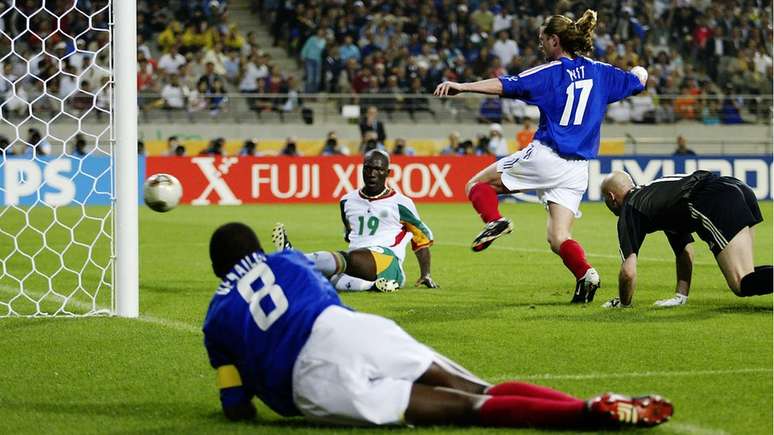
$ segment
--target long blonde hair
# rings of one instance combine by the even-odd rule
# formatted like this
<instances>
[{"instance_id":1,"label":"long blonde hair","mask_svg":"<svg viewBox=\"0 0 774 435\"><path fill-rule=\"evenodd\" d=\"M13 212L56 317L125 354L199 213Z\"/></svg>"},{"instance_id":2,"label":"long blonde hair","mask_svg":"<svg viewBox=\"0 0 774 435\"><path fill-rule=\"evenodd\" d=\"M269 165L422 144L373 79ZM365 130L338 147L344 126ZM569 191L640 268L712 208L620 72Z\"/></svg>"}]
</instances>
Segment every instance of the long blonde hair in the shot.
<instances>
[{"instance_id":1,"label":"long blonde hair","mask_svg":"<svg viewBox=\"0 0 774 435\"><path fill-rule=\"evenodd\" d=\"M559 37L561 47L566 51L573 54L587 54L592 51L593 43L593 33L597 23L597 12L588 8L579 19L575 21L563 15L555 15L548 18L544 25L543 34L556 35Z\"/></svg>"}]
</instances>

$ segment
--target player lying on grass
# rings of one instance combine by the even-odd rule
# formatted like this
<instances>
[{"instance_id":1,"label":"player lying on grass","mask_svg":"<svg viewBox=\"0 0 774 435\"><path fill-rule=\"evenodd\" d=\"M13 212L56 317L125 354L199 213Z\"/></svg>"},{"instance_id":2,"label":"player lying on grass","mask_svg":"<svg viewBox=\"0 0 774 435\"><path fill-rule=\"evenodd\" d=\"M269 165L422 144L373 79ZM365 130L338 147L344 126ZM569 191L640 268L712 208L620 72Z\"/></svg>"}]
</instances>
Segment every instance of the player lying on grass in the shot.
<instances>
[{"instance_id":1,"label":"player lying on grass","mask_svg":"<svg viewBox=\"0 0 774 435\"><path fill-rule=\"evenodd\" d=\"M593 48L593 33L597 23L597 13L588 9L576 22L562 14L548 17L539 31L540 48L548 62L513 76L505 76L468 83L442 82L433 94L442 97L467 92L487 94L519 99L540 108L540 122L532 143L526 148L494 163L473 177L466 186L466 192L473 206L485 223L485 227L473 241L472 250L479 251L485 249L496 239L512 230L511 220L500 215L497 195L535 190L548 211L547 240L552 251L557 254L576 279L572 303L591 302L600 282L599 274L588 262L583 248L571 235L573 221L580 216L580 202L588 186L589 160L597 157L600 141L600 128L608 105L642 91L647 81L647 71L639 66L627 71L585 57Z\"/></svg>"},{"instance_id":2,"label":"player lying on grass","mask_svg":"<svg viewBox=\"0 0 774 435\"><path fill-rule=\"evenodd\" d=\"M507 382L492 386L411 337L394 322L378 316L356 312L343 305L332 286L300 252L290 249L265 256L254 232L243 223L230 223L220 227L212 234L209 249L213 272L222 280L213 297L204 322L204 342L211 364L216 370L221 402L225 415L232 420L253 419L257 413L251 399L256 396L281 416L304 416L312 421L349 425L444 425L523 426L581 428L628 425L653 426L667 421L673 413L672 403L658 396L628 397L609 393L589 400L581 400L564 393L541 386L518 382Z\"/></svg>"},{"instance_id":3,"label":"player lying on grass","mask_svg":"<svg viewBox=\"0 0 774 435\"><path fill-rule=\"evenodd\" d=\"M754 192L740 180L730 177L722 177L706 171L697 171L690 175L681 174L664 177L642 186L636 186L628 173L615 171L602 180L602 192L607 206L618 218L618 240L623 261L619 275L619 296L606 303L605 307L625 307L631 304L636 285L637 255L646 235L659 230L664 231L675 255L677 280L676 293L673 298L656 302L658 306L670 307L686 303L691 282L693 259L693 231L708 244L731 290L738 296L752 296L772 293L773 272L771 265L753 267L753 226L763 220Z\"/></svg>"},{"instance_id":4,"label":"player lying on grass","mask_svg":"<svg viewBox=\"0 0 774 435\"><path fill-rule=\"evenodd\" d=\"M345 230L345 240L350 244L347 252L321 251L306 255L321 273L330 279L338 291L354 291L375 290L389 292L396 290L404 285L405 278L403 264L407 243L411 243L420 268L420 276L416 283L431 288L438 287L430 275L431 257L429 248L433 242L432 232L421 220L412 200L387 186L386 182L389 174L389 155L381 150L373 150L365 154L362 172L364 188L347 193L340 201L341 216ZM279 249L291 247L283 224L276 224L272 234L274 245Z\"/></svg>"}]
</instances>

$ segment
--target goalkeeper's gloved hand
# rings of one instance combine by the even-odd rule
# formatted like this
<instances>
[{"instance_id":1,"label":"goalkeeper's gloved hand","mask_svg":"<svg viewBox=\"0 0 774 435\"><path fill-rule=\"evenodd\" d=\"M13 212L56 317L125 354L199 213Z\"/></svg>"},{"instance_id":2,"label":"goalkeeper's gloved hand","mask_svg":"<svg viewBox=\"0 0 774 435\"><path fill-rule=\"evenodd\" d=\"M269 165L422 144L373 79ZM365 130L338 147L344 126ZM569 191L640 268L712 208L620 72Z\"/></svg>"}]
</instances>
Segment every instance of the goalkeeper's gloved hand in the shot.
<instances>
[{"instance_id":1,"label":"goalkeeper's gloved hand","mask_svg":"<svg viewBox=\"0 0 774 435\"><path fill-rule=\"evenodd\" d=\"M439 285L433 281L429 274L419 278L416 282L416 286L424 285L428 288L439 288Z\"/></svg>"},{"instance_id":2,"label":"goalkeeper's gloved hand","mask_svg":"<svg viewBox=\"0 0 774 435\"><path fill-rule=\"evenodd\" d=\"M620 300L620 298L616 297L603 304L602 307L605 308L629 308L632 306L631 304L627 305L622 304Z\"/></svg>"}]
</instances>

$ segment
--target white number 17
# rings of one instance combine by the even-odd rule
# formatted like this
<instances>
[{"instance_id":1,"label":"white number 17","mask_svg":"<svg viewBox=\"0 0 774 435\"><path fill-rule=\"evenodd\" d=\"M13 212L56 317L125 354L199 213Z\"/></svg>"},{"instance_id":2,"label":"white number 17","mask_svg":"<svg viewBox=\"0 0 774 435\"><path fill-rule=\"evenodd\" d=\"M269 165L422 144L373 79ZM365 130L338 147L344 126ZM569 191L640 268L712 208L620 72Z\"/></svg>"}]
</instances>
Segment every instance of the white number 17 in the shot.
<instances>
[{"instance_id":1,"label":"white number 17","mask_svg":"<svg viewBox=\"0 0 774 435\"><path fill-rule=\"evenodd\" d=\"M573 121L573 125L580 125L582 122L588 100L593 84L592 78L569 83L571 84L566 88L567 99L559 125L564 126L568 126L575 99L575 90L579 88L581 90L579 103L575 111L575 116Z\"/></svg>"}]
</instances>

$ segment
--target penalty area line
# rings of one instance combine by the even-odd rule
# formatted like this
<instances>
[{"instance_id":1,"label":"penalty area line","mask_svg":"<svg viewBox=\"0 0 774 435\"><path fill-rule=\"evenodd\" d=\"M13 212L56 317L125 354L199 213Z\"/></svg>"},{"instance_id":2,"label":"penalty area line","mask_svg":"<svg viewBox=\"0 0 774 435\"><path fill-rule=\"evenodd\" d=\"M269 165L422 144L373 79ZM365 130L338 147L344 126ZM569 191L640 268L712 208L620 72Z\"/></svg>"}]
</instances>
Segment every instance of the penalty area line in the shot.
<instances>
[{"instance_id":1,"label":"penalty area line","mask_svg":"<svg viewBox=\"0 0 774 435\"><path fill-rule=\"evenodd\" d=\"M492 378L502 381L509 379L532 380L578 380L599 379L622 378L653 377L677 377L700 376L712 376L734 374L760 374L772 373L773 368L741 368L737 369L698 370L678 371L653 371L621 373L599 373L577 374L542 374L500 375Z\"/></svg>"}]
</instances>

